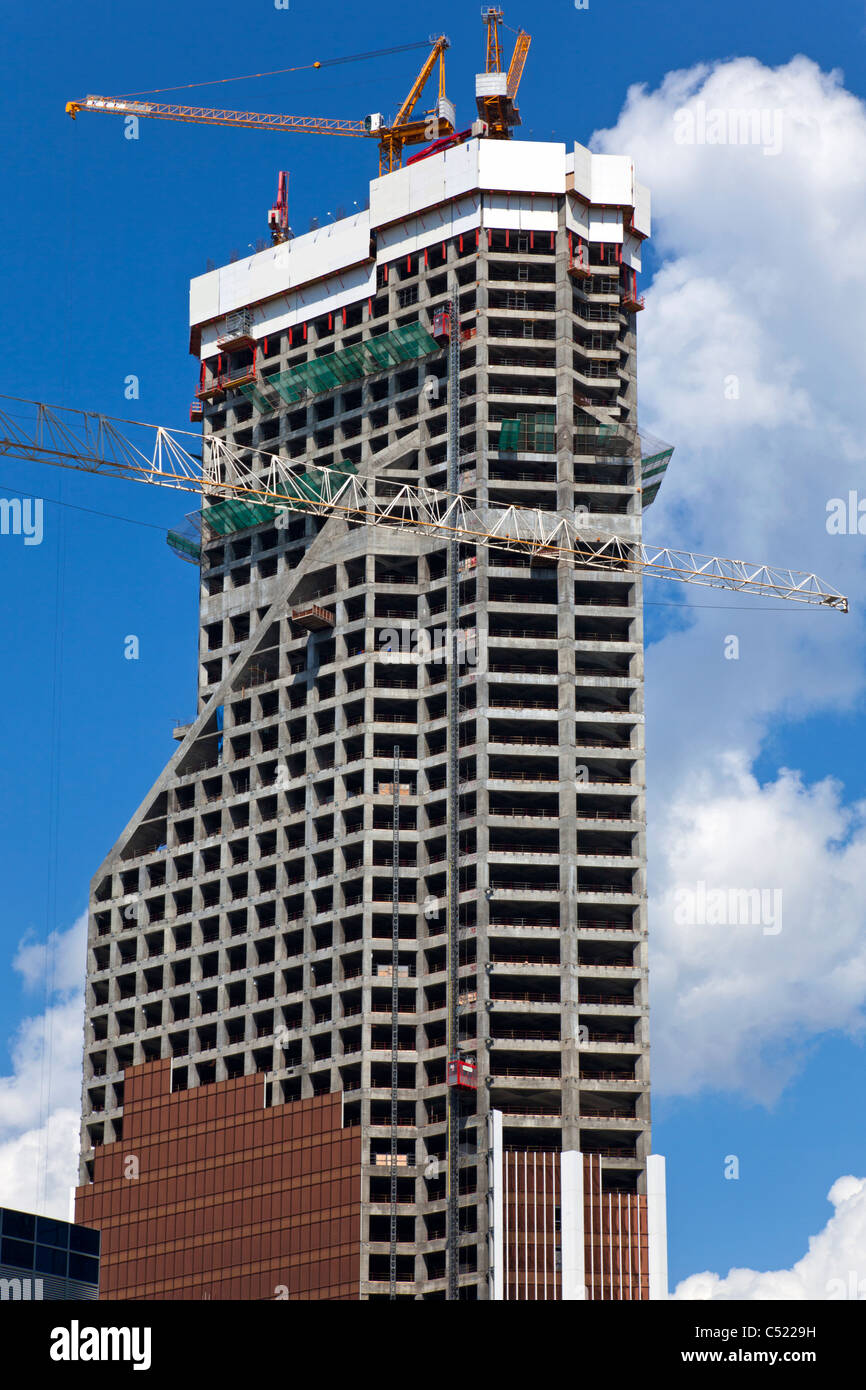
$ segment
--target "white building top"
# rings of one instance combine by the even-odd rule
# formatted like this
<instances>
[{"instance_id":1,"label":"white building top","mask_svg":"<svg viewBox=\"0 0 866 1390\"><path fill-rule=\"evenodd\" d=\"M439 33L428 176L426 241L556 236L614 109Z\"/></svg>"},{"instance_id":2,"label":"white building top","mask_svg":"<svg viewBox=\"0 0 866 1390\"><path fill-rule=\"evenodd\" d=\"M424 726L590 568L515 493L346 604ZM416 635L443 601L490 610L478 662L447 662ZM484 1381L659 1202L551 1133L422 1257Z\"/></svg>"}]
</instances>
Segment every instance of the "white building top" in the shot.
<instances>
[{"instance_id":1,"label":"white building top","mask_svg":"<svg viewBox=\"0 0 866 1390\"><path fill-rule=\"evenodd\" d=\"M252 332L257 339L376 294L376 266L451 237L484 228L555 231L558 225L557 200L567 194L566 225L587 240L622 243L624 263L639 271L641 242L650 235L650 193L635 180L633 161L627 156L596 154L576 143L569 152L564 143L492 140L475 138L371 181L369 209L192 279L190 287L191 351L205 358L213 354L227 314L246 306L252 310Z\"/></svg>"}]
</instances>

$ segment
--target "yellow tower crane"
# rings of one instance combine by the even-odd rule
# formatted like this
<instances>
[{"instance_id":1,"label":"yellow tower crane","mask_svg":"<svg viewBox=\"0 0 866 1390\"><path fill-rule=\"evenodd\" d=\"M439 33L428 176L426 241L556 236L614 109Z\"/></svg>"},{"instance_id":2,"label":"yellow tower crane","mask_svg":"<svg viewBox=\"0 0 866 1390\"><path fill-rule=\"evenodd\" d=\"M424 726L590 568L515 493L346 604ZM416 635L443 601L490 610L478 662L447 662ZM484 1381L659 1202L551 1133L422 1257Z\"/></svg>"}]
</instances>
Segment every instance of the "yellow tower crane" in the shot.
<instances>
[{"instance_id":1,"label":"yellow tower crane","mask_svg":"<svg viewBox=\"0 0 866 1390\"><path fill-rule=\"evenodd\" d=\"M379 146L379 174L386 173L401 167L405 147L448 138L467 139L473 132L472 128L455 136L456 109L446 94L444 56L450 44L446 35L435 36L424 42L354 56L365 59L429 45L430 50L403 103L390 123L377 111L358 119L289 115L149 101L157 92L113 96L91 95L66 102L66 112L74 119L82 112L223 126L236 128L375 139ZM500 27L503 10L490 8L482 12L487 29L486 71L476 78L476 98L480 120L487 123L486 135L491 138L510 139L513 127L521 123L515 101L531 40L524 30L519 31L507 75L501 71ZM414 114L434 69L438 69L436 98L427 110ZM314 62L305 66L318 69L354 59L341 58ZM275 73L258 73L249 77L269 76Z\"/></svg>"},{"instance_id":2,"label":"yellow tower crane","mask_svg":"<svg viewBox=\"0 0 866 1390\"><path fill-rule=\"evenodd\" d=\"M146 93L118 96L89 95L66 103L66 111L74 120L81 111L142 118L306 134L320 134L373 139L379 142L379 172L384 173L400 167L404 147L452 134L454 130L454 107L445 94L444 56L450 42L444 34L431 39L430 52L393 121L388 123L381 113L371 113L360 119L299 116L155 102L141 99ZM424 89L438 63L438 93L433 107L416 118L413 114ZM394 50L379 50L362 56L369 59ZM319 69L329 64L318 61L308 66Z\"/></svg>"}]
</instances>

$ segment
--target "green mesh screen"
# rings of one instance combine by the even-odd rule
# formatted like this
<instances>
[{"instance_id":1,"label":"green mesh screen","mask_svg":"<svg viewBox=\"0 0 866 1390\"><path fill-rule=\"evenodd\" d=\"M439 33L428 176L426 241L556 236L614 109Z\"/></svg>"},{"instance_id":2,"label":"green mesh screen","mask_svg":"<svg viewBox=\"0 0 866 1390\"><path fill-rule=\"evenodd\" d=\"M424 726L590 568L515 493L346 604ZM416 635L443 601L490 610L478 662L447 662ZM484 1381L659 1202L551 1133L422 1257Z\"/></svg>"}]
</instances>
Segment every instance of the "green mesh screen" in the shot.
<instances>
[{"instance_id":1,"label":"green mesh screen","mask_svg":"<svg viewBox=\"0 0 866 1390\"><path fill-rule=\"evenodd\" d=\"M505 419L501 423L498 447L500 451L543 452L555 452L555 412L541 412L533 415L522 415L515 419Z\"/></svg>"},{"instance_id":2,"label":"green mesh screen","mask_svg":"<svg viewBox=\"0 0 866 1390\"><path fill-rule=\"evenodd\" d=\"M641 478L643 510L647 508L656 498L673 453L673 447L658 448L659 441L648 442L642 438ZM653 453L647 453L647 449L654 449Z\"/></svg>"},{"instance_id":3,"label":"green mesh screen","mask_svg":"<svg viewBox=\"0 0 866 1390\"><path fill-rule=\"evenodd\" d=\"M520 432L520 424L519 420L503 419L501 423L498 445L499 451L516 451Z\"/></svg>"},{"instance_id":4,"label":"green mesh screen","mask_svg":"<svg viewBox=\"0 0 866 1390\"><path fill-rule=\"evenodd\" d=\"M203 527L207 527L213 535L223 536L273 520L277 510L274 505L235 499L228 499L211 505L198 514ZM302 511L307 510L305 503L318 503L322 499L326 474L339 481L356 473L357 469L351 462L344 460L327 470L317 469L308 469L294 478L293 482L281 485L275 490L292 502L289 510Z\"/></svg>"},{"instance_id":5,"label":"green mesh screen","mask_svg":"<svg viewBox=\"0 0 866 1390\"><path fill-rule=\"evenodd\" d=\"M262 380L264 387L273 389L284 403L293 404L303 399L307 393L324 394L340 386L393 366L420 358L441 350L435 340L419 323L413 323L396 329L391 332L295 366ZM249 385L240 388L244 395L253 402L260 411L274 408L260 389Z\"/></svg>"},{"instance_id":6,"label":"green mesh screen","mask_svg":"<svg viewBox=\"0 0 866 1390\"><path fill-rule=\"evenodd\" d=\"M175 531L169 531L167 535L167 543L181 558L199 562L201 555L201 546Z\"/></svg>"}]
</instances>

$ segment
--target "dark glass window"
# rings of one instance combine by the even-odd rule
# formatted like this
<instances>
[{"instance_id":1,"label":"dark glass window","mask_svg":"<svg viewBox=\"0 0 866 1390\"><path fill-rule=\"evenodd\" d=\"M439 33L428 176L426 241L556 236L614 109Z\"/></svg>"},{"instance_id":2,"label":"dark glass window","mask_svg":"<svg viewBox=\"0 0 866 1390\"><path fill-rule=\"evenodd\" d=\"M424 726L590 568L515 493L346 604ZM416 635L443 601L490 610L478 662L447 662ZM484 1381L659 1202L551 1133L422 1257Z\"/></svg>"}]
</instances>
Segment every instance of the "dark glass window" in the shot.
<instances>
[{"instance_id":1,"label":"dark glass window","mask_svg":"<svg viewBox=\"0 0 866 1390\"><path fill-rule=\"evenodd\" d=\"M5 1209L2 1212L2 1235L32 1241L35 1237L35 1216L31 1214Z\"/></svg>"},{"instance_id":2,"label":"dark glass window","mask_svg":"<svg viewBox=\"0 0 866 1390\"><path fill-rule=\"evenodd\" d=\"M66 1265L68 1257L66 1250L44 1245L36 1245L35 1268L37 1272L56 1276L66 1278Z\"/></svg>"},{"instance_id":3,"label":"dark glass window","mask_svg":"<svg viewBox=\"0 0 866 1390\"><path fill-rule=\"evenodd\" d=\"M72 1253L69 1257L69 1278L77 1281L98 1284L99 1264L98 1259L93 1259L83 1255Z\"/></svg>"},{"instance_id":4,"label":"dark glass window","mask_svg":"<svg viewBox=\"0 0 866 1390\"><path fill-rule=\"evenodd\" d=\"M40 1216L37 1219L36 1240L43 1244L66 1248L68 1244L68 1235L69 1227L67 1223Z\"/></svg>"},{"instance_id":5,"label":"dark glass window","mask_svg":"<svg viewBox=\"0 0 866 1390\"><path fill-rule=\"evenodd\" d=\"M30 1243L13 1239L3 1238L0 1242L0 1263L18 1268L29 1270L33 1268L33 1257L34 1247Z\"/></svg>"},{"instance_id":6,"label":"dark glass window","mask_svg":"<svg viewBox=\"0 0 866 1390\"><path fill-rule=\"evenodd\" d=\"M70 1249L86 1254L98 1255L100 1247L100 1234L98 1230L73 1225L70 1229Z\"/></svg>"}]
</instances>

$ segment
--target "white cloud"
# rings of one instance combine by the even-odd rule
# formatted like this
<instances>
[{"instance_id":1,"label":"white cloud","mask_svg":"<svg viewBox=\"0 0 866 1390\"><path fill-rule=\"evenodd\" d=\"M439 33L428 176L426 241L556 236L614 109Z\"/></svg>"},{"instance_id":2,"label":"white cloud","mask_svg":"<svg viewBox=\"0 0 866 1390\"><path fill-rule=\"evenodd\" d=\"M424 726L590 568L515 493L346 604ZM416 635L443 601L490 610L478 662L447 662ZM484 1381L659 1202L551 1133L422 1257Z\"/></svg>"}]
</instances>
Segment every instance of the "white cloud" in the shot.
<instances>
[{"instance_id":1,"label":"white cloud","mask_svg":"<svg viewBox=\"0 0 866 1390\"><path fill-rule=\"evenodd\" d=\"M667 536L669 523L685 530L686 539L727 536L759 548L754 558L808 569L819 558L837 570L851 558L824 533L826 488L858 485L866 452L860 423L860 389L866 357L860 326L866 304L866 269L859 244L866 194L860 171L866 161L866 107L843 87L840 74L827 75L802 56L778 70L766 68L751 58L669 74L656 92L633 86L617 125L593 137L595 148L633 154L638 177L651 186L654 206L653 249L664 258L639 321L639 376L641 399L650 426L679 445L671 471L647 521L647 532ZM765 158L759 145L683 145L676 143L676 111L705 108L782 110L783 148L777 157ZM739 397L725 396L725 381L732 375L739 379ZM855 574L862 572L863 546L857 546ZM783 548L765 556L763 546Z\"/></svg>"},{"instance_id":2,"label":"white cloud","mask_svg":"<svg viewBox=\"0 0 866 1390\"><path fill-rule=\"evenodd\" d=\"M691 609L684 623L650 647L647 662L647 725L654 1063L657 1089L689 1094L714 1086L770 1101L796 1072L810 1040L831 1029L860 1033L866 999L866 920L859 890L866 866L863 810L845 805L844 788L830 783L810 787L795 773L781 772L760 786L753 767L779 727L818 713L855 711L864 688L862 595L866 537L827 535L827 502L865 484L866 445L861 419L866 352L861 326L866 316L866 268L859 243L866 214L866 109L835 74L801 56L774 70L748 57L669 74L658 89L632 88L616 126L593 137L594 149L633 155L637 177L653 189L654 250L662 259L638 322L640 395L643 423L678 446L667 478L644 526L650 540L814 572L856 600L850 617L661 583L647 584L646 599L725 607ZM677 890L700 881L723 888L782 887L785 925L777 937L746 927L686 929L673 921ZM681 144L676 139L679 111L781 111L781 149L768 158L759 144ZM725 659L729 636L739 639L739 659Z\"/></svg>"},{"instance_id":3,"label":"white cloud","mask_svg":"<svg viewBox=\"0 0 866 1390\"><path fill-rule=\"evenodd\" d=\"M837 785L828 780L809 787L787 770L766 786L759 785L741 757L695 772L689 797L679 796L655 832L659 852L651 915L651 981L654 1016L654 1078L659 1090L690 1095L709 1085L770 1103L798 1069L813 1038L830 1030L863 1036L866 999L866 910L861 889L866 876L866 806L845 807ZM741 912L745 902L734 901L738 916L727 910L730 890L764 889L762 911ZM725 893L721 923L701 909L699 884Z\"/></svg>"},{"instance_id":4,"label":"white cloud","mask_svg":"<svg viewBox=\"0 0 866 1390\"><path fill-rule=\"evenodd\" d=\"M69 1189L76 1184L83 1034L83 984L87 918L84 914L66 932L52 932L47 947L27 936L21 942L12 965L22 977L27 993L41 992L44 1008L40 1014L24 1017L11 1041L12 1074L0 1078L0 1203L69 1219Z\"/></svg>"},{"instance_id":5,"label":"white cloud","mask_svg":"<svg viewBox=\"0 0 866 1390\"><path fill-rule=\"evenodd\" d=\"M47 1123L38 1129L31 1129L0 1142L0 1197L3 1205L19 1210L39 1212L65 1221L71 1219L70 1189L77 1185L77 1159L80 1119L78 1105L72 1109L61 1106L54 1108Z\"/></svg>"},{"instance_id":6,"label":"white cloud","mask_svg":"<svg viewBox=\"0 0 866 1390\"><path fill-rule=\"evenodd\" d=\"M817 1300L866 1299L866 1179L846 1176L836 1181L827 1196L835 1211L822 1231L809 1239L808 1251L791 1269L760 1272L745 1268L734 1268L725 1276L707 1272L692 1275L678 1285L671 1297L678 1300Z\"/></svg>"}]
</instances>

